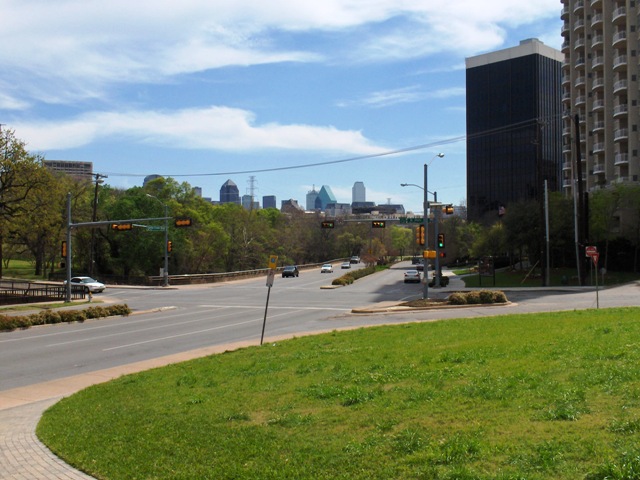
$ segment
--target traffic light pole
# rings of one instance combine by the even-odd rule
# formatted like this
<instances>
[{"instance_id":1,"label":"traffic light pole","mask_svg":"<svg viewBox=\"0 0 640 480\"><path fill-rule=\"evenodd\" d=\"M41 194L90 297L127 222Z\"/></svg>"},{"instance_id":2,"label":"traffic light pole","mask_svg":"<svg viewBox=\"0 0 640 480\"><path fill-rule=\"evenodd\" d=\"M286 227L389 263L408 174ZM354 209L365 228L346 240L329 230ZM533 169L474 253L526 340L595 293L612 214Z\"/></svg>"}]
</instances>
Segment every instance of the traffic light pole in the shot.
<instances>
[{"instance_id":1,"label":"traffic light pole","mask_svg":"<svg viewBox=\"0 0 640 480\"><path fill-rule=\"evenodd\" d=\"M434 213L434 221L435 225L434 229L435 247L435 262L434 283L434 287L440 287L440 271L439 257L440 255L438 238L439 240L439 215L441 208L437 206ZM438 205L437 204L437 192L434 192L434 204Z\"/></svg>"},{"instance_id":2,"label":"traffic light pole","mask_svg":"<svg viewBox=\"0 0 640 480\"><path fill-rule=\"evenodd\" d=\"M169 247L168 238L168 208L167 204L164 204L165 216L165 223L164 227L165 233L165 239L164 246L165 244L164 258L163 281L163 286L165 287L169 286L168 265L168 251Z\"/></svg>"},{"instance_id":3,"label":"traffic light pole","mask_svg":"<svg viewBox=\"0 0 640 480\"><path fill-rule=\"evenodd\" d=\"M424 211L423 220L424 224L425 240L423 254L423 299L428 299L428 282L429 284L428 275L428 259L426 256L426 250L428 250L428 213L429 209L428 194L428 164L424 163L424 184L423 207Z\"/></svg>"}]
</instances>

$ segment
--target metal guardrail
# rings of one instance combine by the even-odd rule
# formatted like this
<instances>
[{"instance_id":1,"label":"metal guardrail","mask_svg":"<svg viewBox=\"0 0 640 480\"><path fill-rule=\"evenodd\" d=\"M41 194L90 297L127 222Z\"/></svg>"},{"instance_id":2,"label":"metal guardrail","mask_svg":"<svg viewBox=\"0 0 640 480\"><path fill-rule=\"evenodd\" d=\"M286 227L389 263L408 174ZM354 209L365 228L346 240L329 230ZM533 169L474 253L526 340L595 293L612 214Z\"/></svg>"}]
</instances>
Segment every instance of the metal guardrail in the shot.
<instances>
[{"instance_id":1,"label":"metal guardrail","mask_svg":"<svg viewBox=\"0 0 640 480\"><path fill-rule=\"evenodd\" d=\"M66 294L66 287L62 285L14 280L0 280L0 305L6 305L43 302L52 301L64 301ZM85 298L85 293L83 288L72 288L71 291L72 300L79 300Z\"/></svg>"},{"instance_id":2,"label":"metal guardrail","mask_svg":"<svg viewBox=\"0 0 640 480\"><path fill-rule=\"evenodd\" d=\"M269 270L268 268L231 272L199 274L169 275L169 285L182 285L197 284L214 283L243 278L248 278L266 276ZM320 268L323 264L340 262L349 260L349 258L341 258L318 263L298 265L299 270L307 270L315 268ZM162 285L164 276L159 275L157 276L149 276L148 279L152 285ZM276 268L276 272L281 272L284 266Z\"/></svg>"}]
</instances>

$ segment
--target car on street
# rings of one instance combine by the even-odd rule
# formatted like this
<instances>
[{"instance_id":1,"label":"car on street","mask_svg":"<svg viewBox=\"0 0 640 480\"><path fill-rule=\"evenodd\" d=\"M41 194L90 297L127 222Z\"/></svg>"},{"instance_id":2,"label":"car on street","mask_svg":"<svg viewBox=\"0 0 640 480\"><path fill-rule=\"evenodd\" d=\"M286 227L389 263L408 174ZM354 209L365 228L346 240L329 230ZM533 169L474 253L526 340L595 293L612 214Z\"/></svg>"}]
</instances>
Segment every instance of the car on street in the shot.
<instances>
[{"instance_id":1,"label":"car on street","mask_svg":"<svg viewBox=\"0 0 640 480\"><path fill-rule=\"evenodd\" d=\"M321 268L321 273L331 273L333 272L333 268L331 264L324 264Z\"/></svg>"},{"instance_id":2,"label":"car on street","mask_svg":"<svg viewBox=\"0 0 640 480\"><path fill-rule=\"evenodd\" d=\"M352 264L356 264L360 263L360 257L358 256L352 256L350 259L350 263Z\"/></svg>"},{"instance_id":3,"label":"car on street","mask_svg":"<svg viewBox=\"0 0 640 480\"><path fill-rule=\"evenodd\" d=\"M349 262L343 262L341 265L341 269L350 269L351 267L351 263Z\"/></svg>"},{"instance_id":4,"label":"car on street","mask_svg":"<svg viewBox=\"0 0 640 480\"><path fill-rule=\"evenodd\" d=\"M70 278L70 285L83 287L85 292L98 293L105 291L106 286L102 283L96 280L91 277L85 276L78 276ZM66 281L64 283L66 286Z\"/></svg>"},{"instance_id":5,"label":"car on street","mask_svg":"<svg viewBox=\"0 0 640 480\"><path fill-rule=\"evenodd\" d=\"M404 276L404 283L420 283L421 279L421 276L419 271L415 270L411 269L413 270L409 270L405 271Z\"/></svg>"},{"instance_id":6,"label":"car on street","mask_svg":"<svg viewBox=\"0 0 640 480\"><path fill-rule=\"evenodd\" d=\"M298 277L299 275L299 271L297 267L298 266L287 266L283 268L282 272L282 276L283 278L288 277Z\"/></svg>"}]
</instances>

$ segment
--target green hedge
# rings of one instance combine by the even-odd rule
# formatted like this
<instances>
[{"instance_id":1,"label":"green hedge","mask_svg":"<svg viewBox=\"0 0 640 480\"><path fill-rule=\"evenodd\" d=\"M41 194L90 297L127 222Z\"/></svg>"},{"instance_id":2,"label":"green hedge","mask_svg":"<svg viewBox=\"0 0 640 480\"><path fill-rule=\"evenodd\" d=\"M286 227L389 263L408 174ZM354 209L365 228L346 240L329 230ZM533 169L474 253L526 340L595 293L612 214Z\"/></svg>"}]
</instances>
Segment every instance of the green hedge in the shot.
<instances>
[{"instance_id":1,"label":"green hedge","mask_svg":"<svg viewBox=\"0 0 640 480\"><path fill-rule=\"evenodd\" d=\"M507 303L507 298L503 291L480 290L482 291L456 292L451 294L448 298L449 304L455 305L478 304Z\"/></svg>"},{"instance_id":2,"label":"green hedge","mask_svg":"<svg viewBox=\"0 0 640 480\"><path fill-rule=\"evenodd\" d=\"M352 271L340 277L333 280L331 285L339 285L343 286L351 284L356 280L363 277L374 273L377 271L375 266L369 266L364 268Z\"/></svg>"},{"instance_id":3,"label":"green hedge","mask_svg":"<svg viewBox=\"0 0 640 480\"><path fill-rule=\"evenodd\" d=\"M102 306L94 306L84 309L62 310L54 310L48 309L38 313L27 315L0 315L0 331L11 331L17 329L21 329L28 328L32 326L50 324L80 322L89 319L101 318L113 316L125 316L130 315L131 311L127 304L122 305Z\"/></svg>"}]
</instances>

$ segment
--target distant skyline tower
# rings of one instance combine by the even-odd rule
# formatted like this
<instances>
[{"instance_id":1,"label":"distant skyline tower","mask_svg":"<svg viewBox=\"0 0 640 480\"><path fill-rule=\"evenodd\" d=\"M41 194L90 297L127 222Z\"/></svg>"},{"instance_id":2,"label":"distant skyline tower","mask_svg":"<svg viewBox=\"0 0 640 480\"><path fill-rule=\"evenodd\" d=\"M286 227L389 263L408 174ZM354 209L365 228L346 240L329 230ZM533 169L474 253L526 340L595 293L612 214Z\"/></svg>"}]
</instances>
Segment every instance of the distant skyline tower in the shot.
<instances>
[{"instance_id":1,"label":"distant skyline tower","mask_svg":"<svg viewBox=\"0 0 640 480\"><path fill-rule=\"evenodd\" d=\"M319 192L315 190L315 185L314 185L311 191L308 192L306 196L306 209L307 211L311 211L321 208L318 206L316 206L316 202L318 198Z\"/></svg>"},{"instance_id":2,"label":"distant skyline tower","mask_svg":"<svg viewBox=\"0 0 640 480\"><path fill-rule=\"evenodd\" d=\"M233 203L240 204L240 200L239 191L237 185L233 181L229 179L222 186L220 190L220 204L229 203Z\"/></svg>"},{"instance_id":3,"label":"distant skyline tower","mask_svg":"<svg viewBox=\"0 0 640 480\"><path fill-rule=\"evenodd\" d=\"M336 198L331 189L329 185L323 185L319 193L317 198L316 205L319 205L320 209L324 211L329 203L333 203L333 204L337 203Z\"/></svg>"},{"instance_id":4,"label":"distant skyline tower","mask_svg":"<svg viewBox=\"0 0 640 480\"><path fill-rule=\"evenodd\" d=\"M364 183L361 181L356 181L352 188L352 203L366 202L366 189Z\"/></svg>"},{"instance_id":5,"label":"distant skyline tower","mask_svg":"<svg viewBox=\"0 0 640 480\"><path fill-rule=\"evenodd\" d=\"M277 204L275 195L269 195L267 196L263 196L263 208L277 208L276 206Z\"/></svg>"}]
</instances>

